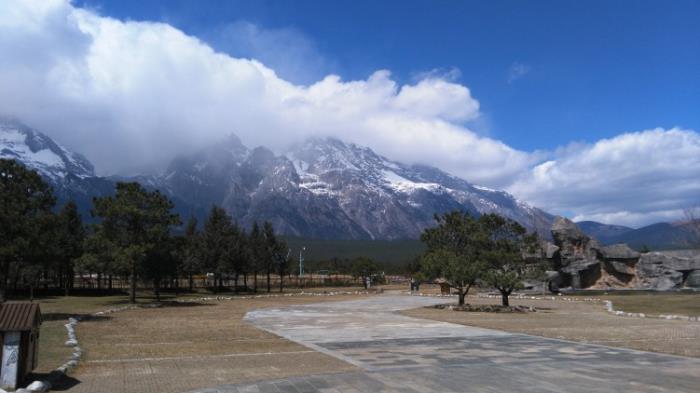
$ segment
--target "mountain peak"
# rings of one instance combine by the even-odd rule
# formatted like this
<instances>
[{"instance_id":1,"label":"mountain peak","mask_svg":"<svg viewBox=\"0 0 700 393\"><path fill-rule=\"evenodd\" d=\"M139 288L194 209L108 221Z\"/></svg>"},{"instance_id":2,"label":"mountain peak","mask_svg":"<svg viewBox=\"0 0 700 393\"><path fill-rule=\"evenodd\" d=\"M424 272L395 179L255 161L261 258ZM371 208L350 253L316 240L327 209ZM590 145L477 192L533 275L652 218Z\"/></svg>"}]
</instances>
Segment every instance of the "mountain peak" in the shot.
<instances>
[{"instance_id":1,"label":"mountain peak","mask_svg":"<svg viewBox=\"0 0 700 393\"><path fill-rule=\"evenodd\" d=\"M53 141L50 137L31 128L14 119L2 118L0 122L0 158L15 159L28 167L53 180L62 178L69 174L82 178L95 176L92 164L82 155L72 152Z\"/></svg>"}]
</instances>

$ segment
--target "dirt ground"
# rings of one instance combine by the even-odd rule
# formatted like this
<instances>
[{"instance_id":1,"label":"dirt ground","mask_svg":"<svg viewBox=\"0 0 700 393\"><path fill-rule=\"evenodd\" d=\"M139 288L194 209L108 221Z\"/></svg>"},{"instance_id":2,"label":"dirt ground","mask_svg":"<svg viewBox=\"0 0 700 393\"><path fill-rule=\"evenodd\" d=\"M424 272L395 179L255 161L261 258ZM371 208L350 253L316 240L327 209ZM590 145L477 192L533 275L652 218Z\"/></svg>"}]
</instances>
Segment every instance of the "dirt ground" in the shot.
<instances>
[{"instance_id":1,"label":"dirt ground","mask_svg":"<svg viewBox=\"0 0 700 393\"><path fill-rule=\"evenodd\" d=\"M511 299L511 305L522 305L538 307L540 311L528 313L494 313L462 312L429 308L422 308L404 311L405 315L473 326L568 340L686 356L700 357L700 323L696 322L674 321L646 318L623 317L612 315L604 311L602 302L572 302L560 300L525 300ZM483 299L469 296L467 302L475 304L498 304L500 299ZM446 298L446 303L455 302Z\"/></svg>"},{"instance_id":2,"label":"dirt ground","mask_svg":"<svg viewBox=\"0 0 700 393\"><path fill-rule=\"evenodd\" d=\"M337 296L301 296L242 299L188 303L184 304L166 300L164 307L117 312L104 317L83 321L78 326L77 334L84 353L81 365L57 391L103 393L160 392L181 392L203 387L301 375L340 372L354 370L354 366L252 327L241 319L251 309L354 299L364 295L341 295ZM518 314L471 313L432 309L407 310L405 314L417 317L555 338L682 355L700 357L700 323L619 317L604 312L602 303L512 299L511 304L531 305L541 309L536 313ZM48 298L41 302L48 318L42 331L42 354L41 369L54 369L70 351L62 345L65 338L64 319L80 310L84 314L117 306L126 302L122 297L81 298ZM467 300L472 303L498 303L499 299L483 299L470 296ZM438 286L426 286L425 292L439 292ZM398 285L384 288L405 291L404 286ZM332 290L353 291L361 288L334 288ZM446 303L455 301L445 298Z\"/></svg>"},{"instance_id":3,"label":"dirt ground","mask_svg":"<svg viewBox=\"0 0 700 393\"><path fill-rule=\"evenodd\" d=\"M302 296L225 300L182 304L170 303L161 308L129 310L112 314L103 318L83 321L78 325L77 334L84 354L79 367L64 384L55 390L78 392L140 393L145 392L180 392L208 386L259 380L261 379L354 370L354 366L252 327L242 320L246 312L253 309L300 304L355 299L363 295L339 295L335 296Z\"/></svg>"}]
</instances>

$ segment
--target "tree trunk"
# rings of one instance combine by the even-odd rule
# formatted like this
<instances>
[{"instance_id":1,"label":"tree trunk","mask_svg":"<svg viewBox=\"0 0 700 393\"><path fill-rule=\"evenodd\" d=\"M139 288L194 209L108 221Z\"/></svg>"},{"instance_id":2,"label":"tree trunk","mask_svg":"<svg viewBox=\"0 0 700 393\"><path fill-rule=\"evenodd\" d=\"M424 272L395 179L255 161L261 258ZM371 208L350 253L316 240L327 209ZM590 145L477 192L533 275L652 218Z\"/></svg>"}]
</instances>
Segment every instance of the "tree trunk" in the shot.
<instances>
[{"instance_id":1,"label":"tree trunk","mask_svg":"<svg viewBox=\"0 0 700 393\"><path fill-rule=\"evenodd\" d=\"M465 298L467 294L468 290L468 288L466 291L461 288L458 288L458 304L459 306L463 306L465 303Z\"/></svg>"},{"instance_id":2,"label":"tree trunk","mask_svg":"<svg viewBox=\"0 0 700 393\"><path fill-rule=\"evenodd\" d=\"M283 291L283 285L284 273L282 265L280 265L279 278L279 292L282 293Z\"/></svg>"},{"instance_id":3,"label":"tree trunk","mask_svg":"<svg viewBox=\"0 0 700 393\"><path fill-rule=\"evenodd\" d=\"M258 279L257 281L258 276L258 272L256 270L254 273L253 290L256 294L257 292L257 285Z\"/></svg>"},{"instance_id":4,"label":"tree trunk","mask_svg":"<svg viewBox=\"0 0 700 393\"><path fill-rule=\"evenodd\" d=\"M190 293L193 292L193 287L194 283L193 280L193 276L192 272L189 272L188 280L189 290Z\"/></svg>"},{"instance_id":5,"label":"tree trunk","mask_svg":"<svg viewBox=\"0 0 700 393\"><path fill-rule=\"evenodd\" d=\"M508 291L501 291L502 299L502 305L505 306L509 306L509 296L510 292Z\"/></svg>"},{"instance_id":6,"label":"tree trunk","mask_svg":"<svg viewBox=\"0 0 700 393\"><path fill-rule=\"evenodd\" d=\"M271 275L269 268L267 271L267 292L270 293L271 291L271 279L270 275Z\"/></svg>"},{"instance_id":7,"label":"tree trunk","mask_svg":"<svg viewBox=\"0 0 700 393\"><path fill-rule=\"evenodd\" d=\"M244 273L243 277L244 287L244 288L247 293L248 289L247 278L247 273Z\"/></svg>"},{"instance_id":8,"label":"tree trunk","mask_svg":"<svg viewBox=\"0 0 700 393\"><path fill-rule=\"evenodd\" d=\"M136 269L136 265L135 261L132 261L131 265L130 280L130 303L135 305L136 301Z\"/></svg>"},{"instance_id":9,"label":"tree trunk","mask_svg":"<svg viewBox=\"0 0 700 393\"><path fill-rule=\"evenodd\" d=\"M234 283L234 292L237 293L238 293L239 289L239 284L238 286L239 278L239 272L236 272L234 278L235 282Z\"/></svg>"},{"instance_id":10,"label":"tree trunk","mask_svg":"<svg viewBox=\"0 0 700 393\"><path fill-rule=\"evenodd\" d=\"M108 293L111 294L113 289L113 278L111 274L108 277Z\"/></svg>"},{"instance_id":11,"label":"tree trunk","mask_svg":"<svg viewBox=\"0 0 700 393\"><path fill-rule=\"evenodd\" d=\"M75 273L73 267L69 267L67 281L67 285L69 289L73 289L74 287L74 283Z\"/></svg>"},{"instance_id":12,"label":"tree trunk","mask_svg":"<svg viewBox=\"0 0 700 393\"><path fill-rule=\"evenodd\" d=\"M156 297L156 301L159 302L160 302L160 280L156 279L153 281L154 289L154 293Z\"/></svg>"}]
</instances>

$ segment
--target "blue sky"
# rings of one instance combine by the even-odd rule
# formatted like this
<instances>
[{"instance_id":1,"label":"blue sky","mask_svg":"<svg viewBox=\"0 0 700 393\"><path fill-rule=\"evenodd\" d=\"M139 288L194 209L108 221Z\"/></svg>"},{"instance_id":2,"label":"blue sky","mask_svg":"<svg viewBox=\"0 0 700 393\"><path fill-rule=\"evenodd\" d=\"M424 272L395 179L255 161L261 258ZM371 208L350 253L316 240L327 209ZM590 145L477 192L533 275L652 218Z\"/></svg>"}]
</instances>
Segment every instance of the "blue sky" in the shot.
<instances>
[{"instance_id":1,"label":"blue sky","mask_svg":"<svg viewBox=\"0 0 700 393\"><path fill-rule=\"evenodd\" d=\"M396 81L410 83L417 75L435 69L443 71L459 70L458 81L466 85L480 102L483 115L473 129L523 150L552 149L573 141L594 142L623 132L658 127L700 128L700 2L696 1L482 1L207 1L110 1L88 0L75 3L98 9L103 15L124 19L163 21L200 38L217 49L238 57L256 56L286 79L298 83L311 83L330 73L339 74L344 80L363 79L378 69L389 69ZM227 35L227 28L247 23L284 41L288 48L254 48ZM287 63L298 52L303 58Z\"/></svg>"},{"instance_id":2,"label":"blue sky","mask_svg":"<svg viewBox=\"0 0 700 393\"><path fill-rule=\"evenodd\" d=\"M432 165L478 185L506 191L531 204L576 220L591 220L631 226L682 219L686 208L700 204L700 1L379 1L212 1L3 0L0 15L0 115L16 117L90 159L100 174L162 173L175 155L190 154L235 132L247 146L264 145L281 154L307 137L333 137L364 146L398 162Z\"/></svg>"}]
</instances>

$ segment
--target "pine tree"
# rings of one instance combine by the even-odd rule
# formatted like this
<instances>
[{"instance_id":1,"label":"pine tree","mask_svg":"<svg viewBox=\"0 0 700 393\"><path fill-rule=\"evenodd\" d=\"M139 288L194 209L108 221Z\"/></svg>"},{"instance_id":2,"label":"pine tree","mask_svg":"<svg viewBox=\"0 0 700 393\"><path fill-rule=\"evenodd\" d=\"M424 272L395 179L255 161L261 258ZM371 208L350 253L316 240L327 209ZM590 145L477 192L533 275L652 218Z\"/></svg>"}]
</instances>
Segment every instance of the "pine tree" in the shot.
<instances>
[{"instance_id":1,"label":"pine tree","mask_svg":"<svg viewBox=\"0 0 700 393\"><path fill-rule=\"evenodd\" d=\"M201 243L200 253L202 260L202 267L209 273L214 273L214 290L217 291L221 288L222 275L227 269L227 265L231 258L231 244L234 235L234 231L230 217L223 208L213 205L201 236Z\"/></svg>"},{"instance_id":2,"label":"pine tree","mask_svg":"<svg viewBox=\"0 0 700 393\"><path fill-rule=\"evenodd\" d=\"M55 203L55 199L51 189L35 171L28 170L14 160L0 159L0 300L5 302L7 284L11 271L19 271L22 263L28 263L27 258L31 258L33 252L37 250L35 242L42 234L36 230L41 226L41 221L46 219Z\"/></svg>"},{"instance_id":3,"label":"pine tree","mask_svg":"<svg viewBox=\"0 0 700 393\"><path fill-rule=\"evenodd\" d=\"M489 235L489 241L487 249L484 255L488 264L488 269L484 279L501 293L503 306L509 306L509 297L512 292L523 287L523 281L529 273L539 271L537 263L529 262L525 255L537 253L538 242L536 233L528 234L525 228L513 220L494 214L483 215L479 220Z\"/></svg>"},{"instance_id":4,"label":"pine tree","mask_svg":"<svg viewBox=\"0 0 700 393\"><path fill-rule=\"evenodd\" d=\"M438 224L436 227L426 229L421 236L421 240L426 244L427 250L421 261L421 270L428 278L443 278L450 287L457 290L459 305L463 305L469 290L485 273L486 267L483 251L488 239L483 227L468 213L456 211L435 217Z\"/></svg>"},{"instance_id":5,"label":"pine tree","mask_svg":"<svg viewBox=\"0 0 700 393\"><path fill-rule=\"evenodd\" d=\"M144 269L146 263L157 263L157 259L149 258L149 253L158 252L168 242L171 228L180 224L179 216L171 212L174 206L172 202L158 191L149 192L143 189L139 183L120 183L116 187L116 195L94 199L93 215L100 218L106 237L116 245L119 259L125 260L129 267L130 285L130 303L136 303L136 293L137 277Z\"/></svg>"},{"instance_id":6,"label":"pine tree","mask_svg":"<svg viewBox=\"0 0 700 393\"><path fill-rule=\"evenodd\" d=\"M69 293L69 289L73 287L75 261L83 254L83 244L85 237L85 229L80 214L78 213L77 206L74 201L70 201L63 206L58 216L58 226L57 241L58 245L56 257L60 265L59 269L66 297Z\"/></svg>"},{"instance_id":7,"label":"pine tree","mask_svg":"<svg viewBox=\"0 0 700 393\"><path fill-rule=\"evenodd\" d=\"M197 228L197 219L191 216L186 225L183 248L181 270L188 276L188 286L189 292L192 292L194 284L193 277L194 273L202 271L202 264L201 245L202 237Z\"/></svg>"}]
</instances>

